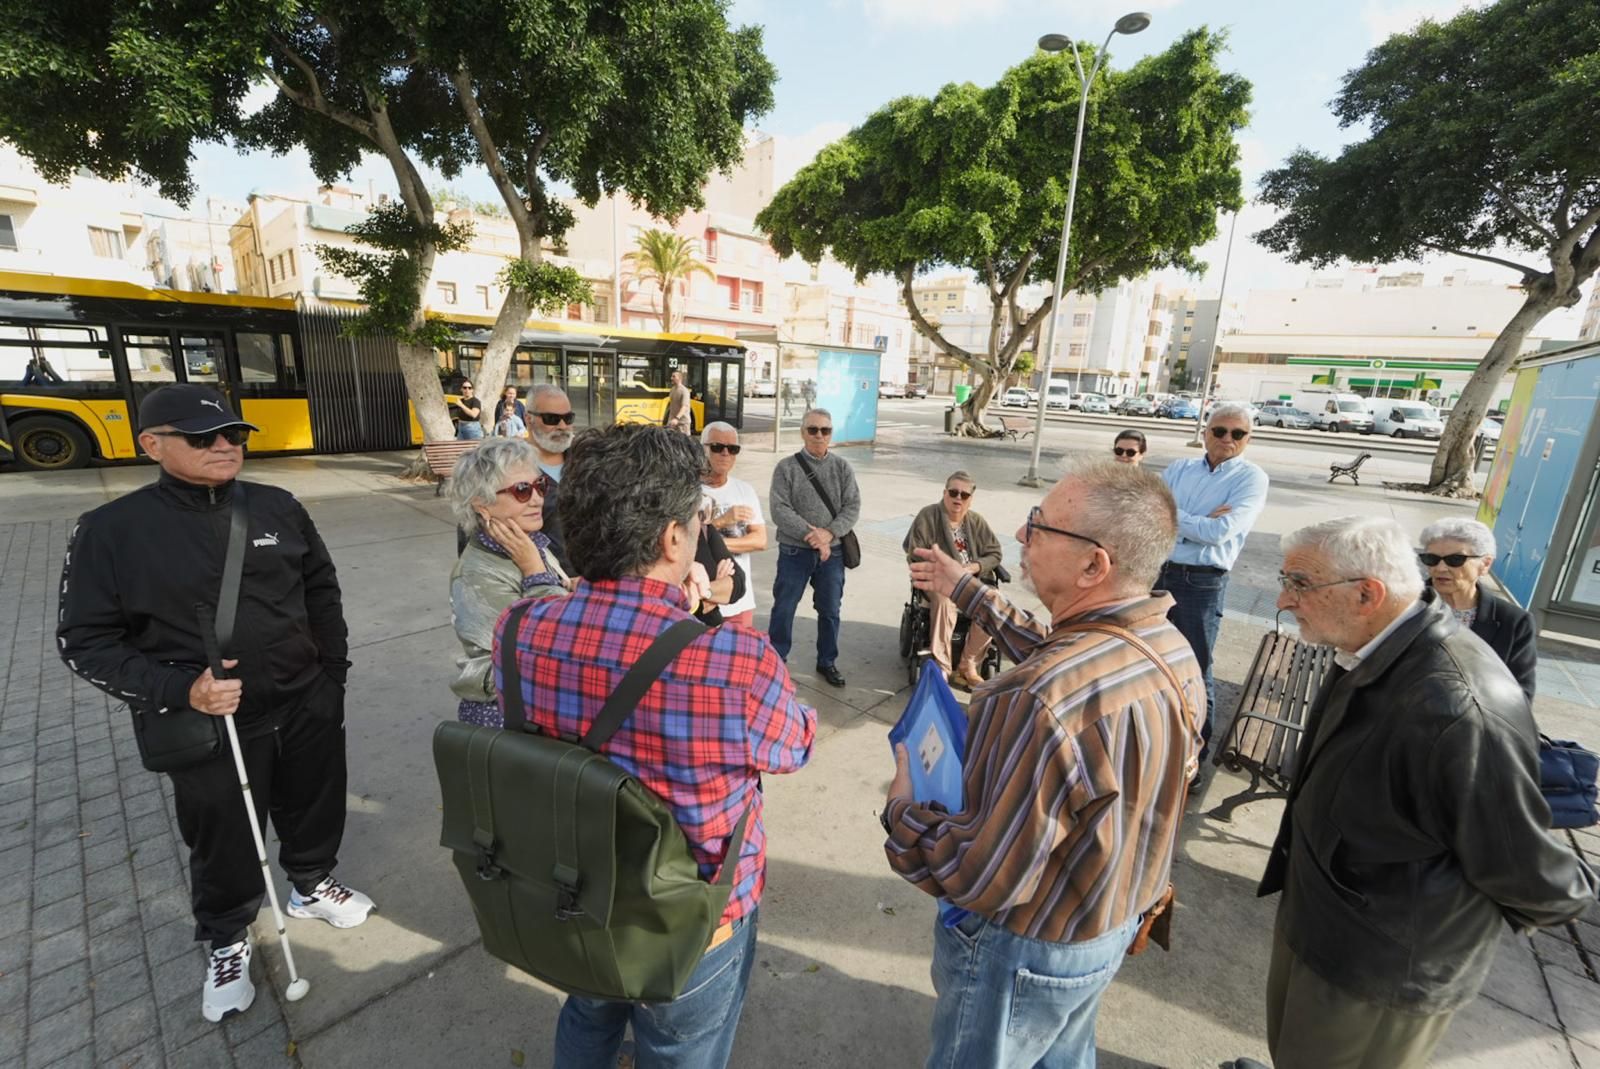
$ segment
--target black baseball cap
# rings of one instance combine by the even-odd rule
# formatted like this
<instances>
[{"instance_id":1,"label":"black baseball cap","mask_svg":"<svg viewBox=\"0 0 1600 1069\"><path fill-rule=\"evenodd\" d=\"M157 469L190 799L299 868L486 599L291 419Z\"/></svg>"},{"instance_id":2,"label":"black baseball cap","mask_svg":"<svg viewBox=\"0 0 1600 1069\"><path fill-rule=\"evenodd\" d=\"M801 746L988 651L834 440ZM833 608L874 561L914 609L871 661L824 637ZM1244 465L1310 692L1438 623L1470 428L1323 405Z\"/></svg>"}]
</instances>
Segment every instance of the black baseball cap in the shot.
<instances>
[{"instance_id":1,"label":"black baseball cap","mask_svg":"<svg viewBox=\"0 0 1600 1069\"><path fill-rule=\"evenodd\" d=\"M180 433L198 434L241 425L257 432L260 428L238 417L223 394L212 386L193 383L175 384L160 387L145 396L139 407L139 427L141 432L152 427L168 425Z\"/></svg>"}]
</instances>

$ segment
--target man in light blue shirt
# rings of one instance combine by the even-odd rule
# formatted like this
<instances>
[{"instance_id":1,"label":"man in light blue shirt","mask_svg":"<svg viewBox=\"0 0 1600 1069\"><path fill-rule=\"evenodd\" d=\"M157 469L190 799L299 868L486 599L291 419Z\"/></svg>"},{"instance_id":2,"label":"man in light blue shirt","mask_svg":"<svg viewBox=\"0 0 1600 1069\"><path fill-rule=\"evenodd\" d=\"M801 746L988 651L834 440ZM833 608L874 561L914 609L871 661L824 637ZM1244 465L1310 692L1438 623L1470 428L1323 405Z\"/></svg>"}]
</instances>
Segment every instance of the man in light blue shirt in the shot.
<instances>
[{"instance_id":1,"label":"man in light blue shirt","mask_svg":"<svg viewBox=\"0 0 1600 1069\"><path fill-rule=\"evenodd\" d=\"M1202 759L1210 748L1215 701L1212 656L1221 621L1228 576L1266 502L1269 478L1260 467L1242 457L1252 431L1249 410L1243 405L1223 403L1214 408L1206 427L1204 456L1176 460L1162 474L1176 501L1178 512L1178 540L1161 573L1157 587L1171 593L1175 602L1168 619L1191 643L1204 676L1207 700Z\"/></svg>"}]
</instances>

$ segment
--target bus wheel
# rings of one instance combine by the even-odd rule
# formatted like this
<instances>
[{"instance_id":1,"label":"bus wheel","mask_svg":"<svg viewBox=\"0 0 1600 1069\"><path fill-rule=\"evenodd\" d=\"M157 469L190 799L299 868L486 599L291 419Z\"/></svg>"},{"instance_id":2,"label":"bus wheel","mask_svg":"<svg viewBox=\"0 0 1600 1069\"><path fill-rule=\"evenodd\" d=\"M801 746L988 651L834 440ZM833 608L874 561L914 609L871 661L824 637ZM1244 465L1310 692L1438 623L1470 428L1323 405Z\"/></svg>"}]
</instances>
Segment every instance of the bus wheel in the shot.
<instances>
[{"instance_id":1,"label":"bus wheel","mask_svg":"<svg viewBox=\"0 0 1600 1069\"><path fill-rule=\"evenodd\" d=\"M51 417L35 417L14 423L14 442L17 460L23 467L34 470L64 470L85 467L93 455L88 437L79 426L68 420Z\"/></svg>"}]
</instances>

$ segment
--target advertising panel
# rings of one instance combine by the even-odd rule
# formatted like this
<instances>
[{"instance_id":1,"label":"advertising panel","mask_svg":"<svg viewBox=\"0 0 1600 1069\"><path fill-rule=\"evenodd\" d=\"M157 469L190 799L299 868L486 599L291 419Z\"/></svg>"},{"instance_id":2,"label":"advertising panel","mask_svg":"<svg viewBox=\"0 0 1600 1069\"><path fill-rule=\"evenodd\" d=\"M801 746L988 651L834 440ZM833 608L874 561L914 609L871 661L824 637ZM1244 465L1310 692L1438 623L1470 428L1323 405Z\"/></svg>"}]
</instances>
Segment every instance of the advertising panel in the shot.
<instances>
[{"instance_id":1,"label":"advertising panel","mask_svg":"<svg viewBox=\"0 0 1600 1069\"><path fill-rule=\"evenodd\" d=\"M876 437L880 356L876 352L817 349L816 406L828 410L832 415L834 426L833 441L838 444L871 442Z\"/></svg>"}]
</instances>

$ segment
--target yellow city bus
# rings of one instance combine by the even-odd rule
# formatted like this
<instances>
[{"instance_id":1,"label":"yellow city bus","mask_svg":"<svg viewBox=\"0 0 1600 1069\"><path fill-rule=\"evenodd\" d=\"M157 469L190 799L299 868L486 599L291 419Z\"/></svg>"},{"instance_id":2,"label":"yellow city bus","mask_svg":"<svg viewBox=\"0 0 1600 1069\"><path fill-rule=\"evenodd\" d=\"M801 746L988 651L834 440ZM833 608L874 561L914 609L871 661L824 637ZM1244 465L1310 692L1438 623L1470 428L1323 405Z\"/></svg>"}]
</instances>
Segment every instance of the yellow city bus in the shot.
<instances>
[{"instance_id":1,"label":"yellow city bus","mask_svg":"<svg viewBox=\"0 0 1600 1069\"><path fill-rule=\"evenodd\" d=\"M59 470L138 457L134 427L138 405L146 393L169 382L207 382L226 392L245 418L262 429L250 439L252 453L348 452L406 448L422 440L400 373L397 347L392 339L352 338L343 329L353 310L302 305L290 300L149 289L128 283L0 271L0 462L37 470ZM683 368L696 395L696 428L708 420L742 423L744 347L730 338L596 329L593 325L529 322L507 380L525 389L549 381L567 388L582 427L624 420L661 421L671 369ZM446 314L459 336L455 348L440 355L444 375L475 374L492 321Z\"/></svg>"}]
</instances>

